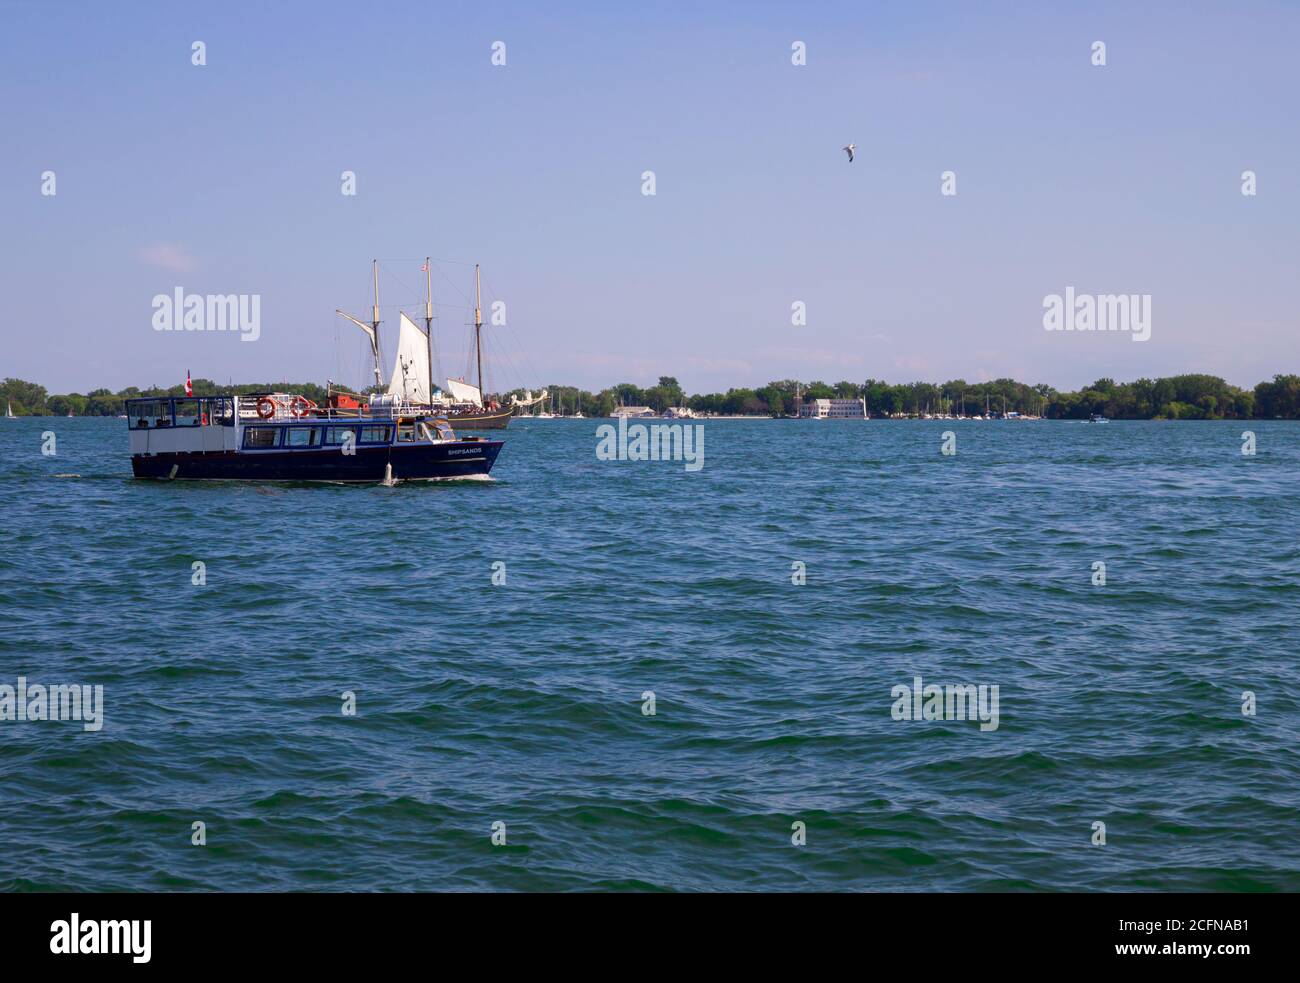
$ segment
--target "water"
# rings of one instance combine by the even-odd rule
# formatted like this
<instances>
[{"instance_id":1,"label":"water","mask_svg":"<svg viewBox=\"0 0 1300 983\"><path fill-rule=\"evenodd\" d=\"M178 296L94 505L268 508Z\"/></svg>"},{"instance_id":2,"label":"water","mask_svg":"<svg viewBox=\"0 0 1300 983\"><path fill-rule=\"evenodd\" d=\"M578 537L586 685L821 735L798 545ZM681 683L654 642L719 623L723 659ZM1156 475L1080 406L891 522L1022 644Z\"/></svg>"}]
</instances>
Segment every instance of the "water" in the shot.
<instances>
[{"instance_id":1,"label":"water","mask_svg":"<svg viewBox=\"0 0 1300 983\"><path fill-rule=\"evenodd\" d=\"M516 421L490 483L385 488L133 482L124 421L91 419L0 421L0 682L102 683L106 717L98 734L75 722L0 722L0 887L27 890L847 889L894 890L1083 889L1300 890L1298 621L1300 424L1257 422L1258 456L1241 456L1241 423L871 422L718 421L705 424L705 467L595 460L597 421ZM892 689L919 674L929 683L998 684L1000 723L892 720ZM958 433L957 456L939 454L944 429ZM57 433L57 457L40 455L42 431ZM192 822L206 822L207 847L191 846ZM207 586L191 586L192 562L206 563ZM1107 586L1091 585L1093 562L1107 563ZM806 823L807 846L791 845L793 822ZM1257 694L1257 715L1242 715L1244 690ZM341 713L343 691L356 693L356 716ZM493 823L506 823L506 846L491 845ZM791 584L793 562L806 563L806 585ZM490 583L494 562L506 564L506 586ZM1106 823L1106 845L1091 845L1096 821ZM656 715L642 714L644 691L655 693Z\"/></svg>"}]
</instances>

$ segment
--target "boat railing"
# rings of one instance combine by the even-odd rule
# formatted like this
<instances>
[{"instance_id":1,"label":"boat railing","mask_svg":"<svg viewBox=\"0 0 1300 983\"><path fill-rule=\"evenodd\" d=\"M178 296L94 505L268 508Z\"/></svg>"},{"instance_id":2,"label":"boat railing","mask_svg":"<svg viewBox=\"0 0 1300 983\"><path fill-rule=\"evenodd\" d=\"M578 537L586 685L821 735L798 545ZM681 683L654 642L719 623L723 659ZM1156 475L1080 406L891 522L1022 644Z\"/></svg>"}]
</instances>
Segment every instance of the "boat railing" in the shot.
<instances>
[{"instance_id":1,"label":"boat railing","mask_svg":"<svg viewBox=\"0 0 1300 983\"><path fill-rule=\"evenodd\" d=\"M269 422L309 422L313 420L345 421L354 420L388 420L403 417L443 415L440 407L400 400L388 401L377 406L347 407L319 406L305 397L294 394L275 393L239 397L238 413L241 423Z\"/></svg>"}]
</instances>

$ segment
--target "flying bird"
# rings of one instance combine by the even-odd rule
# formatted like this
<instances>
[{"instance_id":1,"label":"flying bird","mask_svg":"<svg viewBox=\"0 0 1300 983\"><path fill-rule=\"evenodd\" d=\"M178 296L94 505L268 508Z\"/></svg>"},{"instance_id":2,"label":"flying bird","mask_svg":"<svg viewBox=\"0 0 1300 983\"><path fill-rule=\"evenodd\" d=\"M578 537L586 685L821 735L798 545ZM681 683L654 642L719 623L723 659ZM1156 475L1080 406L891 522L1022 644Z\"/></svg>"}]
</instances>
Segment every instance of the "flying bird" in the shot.
<instances>
[{"instance_id":1,"label":"flying bird","mask_svg":"<svg viewBox=\"0 0 1300 983\"><path fill-rule=\"evenodd\" d=\"M854 154L857 146L851 142L850 144L842 148L847 153L850 164L854 159Z\"/></svg>"}]
</instances>

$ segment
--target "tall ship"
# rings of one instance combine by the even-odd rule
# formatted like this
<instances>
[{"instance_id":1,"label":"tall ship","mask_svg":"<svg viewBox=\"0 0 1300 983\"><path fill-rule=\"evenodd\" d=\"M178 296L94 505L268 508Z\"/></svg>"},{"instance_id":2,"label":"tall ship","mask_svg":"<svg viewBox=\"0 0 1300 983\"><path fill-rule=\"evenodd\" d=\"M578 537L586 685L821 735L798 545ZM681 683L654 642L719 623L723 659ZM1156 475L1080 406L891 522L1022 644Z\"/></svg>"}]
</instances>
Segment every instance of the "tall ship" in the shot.
<instances>
[{"instance_id":1,"label":"tall ship","mask_svg":"<svg viewBox=\"0 0 1300 983\"><path fill-rule=\"evenodd\" d=\"M426 258L422 271L426 274L425 326L423 330L404 312L399 312L396 356L386 389L384 389L379 327L380 317L378 263L373 262L374 300L371 322L366 322L342 309L335 312L363 330L370 343L376 394L369 397L370 406L398 403L419 408L446 419L460 430L504 429L513 415L545 401L548 394L544 388L536 397L527 390L523 397L512 396L508 406L486 397L483 382L481 281L480 266L475 265L473 345L476 385L462 378L445 380L445 388L435 387L431 259Z\"/></svg>"},{"instance_id":2,"label":"tall ship","mask_svg":"<svg viewBox=\"0 0 1300 983\"><path fill-rule=\"evenodd\" d=\"M125 400L134 477L180 480L247 480L393 483L415 481L487 478L504 442L457 435L447 420L408 404L348 405L349 400L336 396L323 408L299 393L136 398Z\"/></svg>"}]
</instances>

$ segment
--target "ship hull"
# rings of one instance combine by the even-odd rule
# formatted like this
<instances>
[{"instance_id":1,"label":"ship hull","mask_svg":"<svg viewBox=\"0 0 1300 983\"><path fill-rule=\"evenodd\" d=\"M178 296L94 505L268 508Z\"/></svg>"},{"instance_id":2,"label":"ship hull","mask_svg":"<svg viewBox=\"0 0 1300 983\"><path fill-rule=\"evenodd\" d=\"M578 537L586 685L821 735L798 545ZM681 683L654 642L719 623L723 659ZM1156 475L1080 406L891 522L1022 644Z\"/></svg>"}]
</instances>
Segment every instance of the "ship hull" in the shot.
<instances>
[{"instance_id":1,"label":"ship hull","mask_svg":"<svg viewBox=\"0 0 1300 983\"><path fill-rule=\"evenodd\" d=\"M388 445L377 447L356 447L352 455L335 450L182 452L132 456L134 477L182 480L227 480L377 483L390 476L395 481L444 480L487 478L502 445L502 441L459 441L440 444Z\"/></svg>"},{"instance_id":2,"label":"ship hull","mask_svg":"<svg viewBox=\"0 0 1300 983\"><path fill-rule=\"evenodd\" d=\"M473 411L461 414L452 414L445 417L457 431L464 431L505 429L508 425L512 415L512 410L501 410L499 411Z\"/></svg>"}]
</instances>

